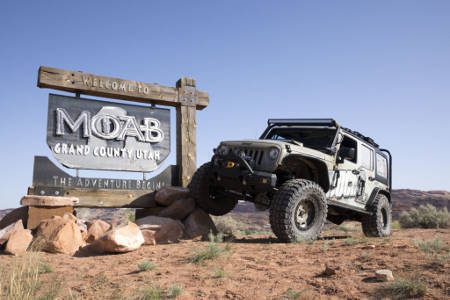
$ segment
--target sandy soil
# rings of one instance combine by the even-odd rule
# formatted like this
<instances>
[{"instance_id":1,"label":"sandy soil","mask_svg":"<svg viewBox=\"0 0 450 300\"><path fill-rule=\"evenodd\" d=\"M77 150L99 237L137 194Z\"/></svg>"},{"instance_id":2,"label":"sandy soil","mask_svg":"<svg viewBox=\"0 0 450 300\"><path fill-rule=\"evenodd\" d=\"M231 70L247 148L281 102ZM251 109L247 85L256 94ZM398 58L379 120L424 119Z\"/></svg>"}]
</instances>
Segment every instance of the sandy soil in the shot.
<instances>
[{"instance_id":1,"label":"sandy soil","mask_svg":"<svg viewBox=\"0 0 450 300\"><path fill-rule=\"evenodd\" d=\"M189 262L189 258L196 252L208 246L208 241L185 241L178 244L150 246L145 246L134 252L123 254L82 257L70 257L66 255L41 253L41 259L51 267L51 272L39 275L43 284L39 294L47 293L54 288L60 299L140 299L152 288L159 287L166 293L173 284L184 287L180 299L364 299L385 298L379 289L383 284L376 281L374 272L378 269L391 269L396 278L417 278L427 287L425 298L434 299L450 299L449 262L437 264L413 244L415 239L432 240L437 236L443 243L442 255L448 255L450 246L450 230L395 230L390 238L364 239L360 231L346 226L349 232L329 230L322 234L322 238L312 243L282 244L277 242L272 236L251 236L239 237L233 241L219 244L221 248L228 247L219 257L199 264ZM0 254L0 263L4 271L18 258ZM140 272L137 264L143 261L151 261L158 266L152 270ZM337 272L329 276L323 274L326 264Z\"/></svg>"}]
</instances>

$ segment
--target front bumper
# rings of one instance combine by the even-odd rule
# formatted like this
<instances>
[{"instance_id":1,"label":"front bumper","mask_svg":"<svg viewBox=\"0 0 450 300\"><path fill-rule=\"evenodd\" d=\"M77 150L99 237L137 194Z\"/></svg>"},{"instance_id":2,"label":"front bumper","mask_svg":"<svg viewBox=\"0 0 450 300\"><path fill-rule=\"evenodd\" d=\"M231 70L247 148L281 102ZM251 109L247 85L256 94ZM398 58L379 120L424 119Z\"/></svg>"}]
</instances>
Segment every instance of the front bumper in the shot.
<instances>
[{"instance_id":1,"label":"front bumper","mask_svg":"<svg viewBox=\"0 0 450 300\"><path fill-rule=\"evenodd\" d=\"M253 170L252 166L243 158L233 153L231 153L225 156L221 156L217 155L213 156L212 161L211 177L214 185L221 186L227 189L242 192L256 194L271 191L276 185L277 178L275 174L267 172Z\"/></svg>"}]
</instances>

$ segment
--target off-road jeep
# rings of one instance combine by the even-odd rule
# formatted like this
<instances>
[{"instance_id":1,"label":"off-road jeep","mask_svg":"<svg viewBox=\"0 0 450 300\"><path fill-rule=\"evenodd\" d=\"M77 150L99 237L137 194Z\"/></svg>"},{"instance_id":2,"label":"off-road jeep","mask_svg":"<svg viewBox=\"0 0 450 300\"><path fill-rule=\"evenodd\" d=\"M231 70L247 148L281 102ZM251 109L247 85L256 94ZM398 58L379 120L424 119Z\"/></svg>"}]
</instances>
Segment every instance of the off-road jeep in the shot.
<instances>
[{"instance_id":1,"label":"off-road jeep","mask_svg":"<svg viewBox=\"0 0 450 300\"><path fill-rule=\"evenodd\" d=\"M268 126L259 139L255 140L229 141L222 142L214 152L211 162L202 165L195 173L190 184L190 189L199 206L212 215L222 215L232 211L238 200L253 201L257 207L270 208L270 221L273 232L282 242L291 242L301 239L317 239L327 219L337 225L346 220L356 220L361 222L364 234L368 236L389 236L391 227L391 175L392 157L388 150L380 148L372 139L352 130L342 127L332 119L268 119Z\"/></svg>"}]
</instances>

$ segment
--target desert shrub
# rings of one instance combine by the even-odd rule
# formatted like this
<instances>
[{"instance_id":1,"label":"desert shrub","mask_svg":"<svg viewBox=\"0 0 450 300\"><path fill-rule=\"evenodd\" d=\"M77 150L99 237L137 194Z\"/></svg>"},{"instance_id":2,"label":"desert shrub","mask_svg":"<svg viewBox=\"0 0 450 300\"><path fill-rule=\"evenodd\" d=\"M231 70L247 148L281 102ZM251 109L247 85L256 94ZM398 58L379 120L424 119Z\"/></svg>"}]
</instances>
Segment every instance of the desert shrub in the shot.
<instances>
[{"instance_id":1,"label":"desert shrub","mask_svg":"<svg viewBox=\"0 0 450 300\"><path fill-rule=\"evenodd\" d=\"M393 223L392 221L391 228L394 230L398 230L402 229L402 227L399 221L394 221Z\"/></svg>"},{"instance_id":2,"label":"desert shrub","mask_svg":"<svg viewBox=\"0 0 450 300\"><path fill-rule=\"evenodd\" d=\"M206 260L214 259L218 257L224 253L225 252L230 250L230 246L228 244L224 247L222 247L218 244L217 243L221 241L222 237L213 236L215 235L211 234L209 235L210 241L208 244L205 248L196 250L193 255L189 258L189 262L194 263L200 263Z\"/></svg>"},{"instance_id":3,"label":"desert shrub","mask_svg":"<svg viewBox=\"0 0 450 300\"><path fill-rule=\"evenodd\" d=\"M183 287L178 285L173 284L171 285L170 286L167 295L170 298L175 298L179 296L183 293Z\"/></svg>"},{"instance_id":4,"label":"desert shrub","mask_svg":"<svg viewBox=\"0 0 450 300\"><path fill-rule=\"evenodd\" d=\"M142 291L142 295L137 299L142 300L157 300L162 299L165 297L163 289L162 289L159 287L154 287L152 286L147 288Z\"/></svg>"},{"instance_id":5,"label":"desert shrub","mask_svg":"<svg viewBox=\"0 0 450 300\"><path fill-rule=\"evenodd\" d=\"M422 240L418 239L414 240L414 245L426 253L429 253L433 251L435 252L439 252L443 248L443 244L442 240L438 237L437 236L433 239L435 240Z\"/></svg>"},{"instance_id":6,"label":"desert shrub","mask_svg":"<svg viewBox=\"0 0 450 300\"><path fill-rule=\"evenodd\" d=\"M42 274L50 273L52 272L52 268L51 265L50 265L46 263L42 263L40 264L39 273Z\"/></svg>"},{"instance_id":7,"label":"desert shrub","mask_svg":"<svg viewBox=\"0 0 450 300\"><path fill-rule=\"evenodd\" d=\"M134 210L130 209L126 209L125 212L126 216L127 214L128 221L133 222L135 222L136 219Z\"/></svg>"},{"instance_id":8,"label":"desert shrub","mask_svg":"<svg viewBox=\"0 0 450 300\"><path fill-rule=\"evenodd\" d=\"M426 290L426 286L418 279L400 278L388 283L383 284L380 288L380 292L384 295L390 296L393 299L400 299L420 297L424 296Z\"/></svg>"},{"instance_id":9,"label":"desert shrub","mask_svg":"<svg viewBox=\"0 0 450 300\"><path fill-rule=\"evenodd\" d=\"M408 212L403 212L400 217L399 221L401 226L404 228L450 228L450 215L446 207L442 209L438 209L430 204L425 205L421 205L417 208L413 208Z\"/></svg>"},{"instance_id":10,"label":"desert shrub","mask_svg":"<svg viewBox=\"0 0 450 300\"><path fill-rule=\"evenodd\" d=\"M148 261L144 261L140 263L138 263L138 267L141 272L146 271L152 270L156 268L158 266L152 262Z\"/></svg>"}]
</instances>

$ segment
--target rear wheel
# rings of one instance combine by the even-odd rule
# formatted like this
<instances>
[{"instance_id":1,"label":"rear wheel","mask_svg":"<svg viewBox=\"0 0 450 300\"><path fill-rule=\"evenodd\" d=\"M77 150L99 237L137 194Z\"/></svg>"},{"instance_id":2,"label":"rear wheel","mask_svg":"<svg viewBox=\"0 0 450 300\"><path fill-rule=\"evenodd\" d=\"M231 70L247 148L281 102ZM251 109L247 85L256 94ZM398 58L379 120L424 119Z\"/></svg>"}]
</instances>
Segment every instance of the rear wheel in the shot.
<instances>
[{"instance_id":1,"label":"rear wheel","mask_svg":"<svg viewBox=\"0 0 450 300\"><path fill-rule=\"evenodd\" d=\"M373 215L364 216L362 220L362 228L365 235L369 237L385 237L390 235L392 220L392 208L390 203L386 196L382 194L378 194L370 207L370 211Z\"/></svg>"},{"instance_id":2,"label":"rear wheel","mask_svg":"<svg viewBox=\"0 0 450 300\"><path fill-rule=\"evenodd\" d=\"M282 185L273 198L270 210L270 221L273 232L282 242L294 242L303 239L313 240L317 239L323 228L327 215L327 203L325 195L321 187L312 181L301 179L293 179L287 181Z\"/></svg>"},{"instance_id":3,"label":"rear wheel","mask_svg":"<svg viewBox=\"0 0 450 300\"><path fill-rule=\"evenodd\" d=\"M223 215L231 211L237 205L237 198L230 196L223 188L212 186L210 175L211 163L205 163L195 172L189 186L190 192L199 207L209 214L217 216Z\"/></svg>"}]
</instances>

